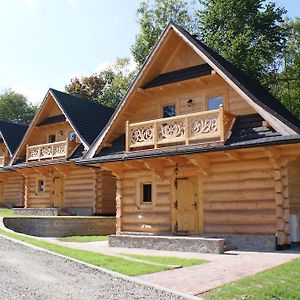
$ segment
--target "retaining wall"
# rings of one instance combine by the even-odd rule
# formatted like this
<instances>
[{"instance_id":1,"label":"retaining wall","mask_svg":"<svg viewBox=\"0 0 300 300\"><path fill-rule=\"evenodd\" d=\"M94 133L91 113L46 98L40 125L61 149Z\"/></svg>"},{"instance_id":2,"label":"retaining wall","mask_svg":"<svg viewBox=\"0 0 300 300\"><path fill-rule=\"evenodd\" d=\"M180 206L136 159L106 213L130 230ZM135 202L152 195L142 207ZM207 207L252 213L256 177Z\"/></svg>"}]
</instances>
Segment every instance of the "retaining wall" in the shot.
<instances>
[{"instance_id":1,"label":"retaining wall","mask_svg":"<svg viewBox=\"0 0 300 300\"><path fill-rule=\"evenodd\" d=\"M115 217L86 217L64 216L17 216L15 217L7 217L3 218L3 222L6 227L14 231L30 235L42 237L61 237L77 235L103 235L114 234L116 230L116 221Z\"/></svg>"}]
</instances>

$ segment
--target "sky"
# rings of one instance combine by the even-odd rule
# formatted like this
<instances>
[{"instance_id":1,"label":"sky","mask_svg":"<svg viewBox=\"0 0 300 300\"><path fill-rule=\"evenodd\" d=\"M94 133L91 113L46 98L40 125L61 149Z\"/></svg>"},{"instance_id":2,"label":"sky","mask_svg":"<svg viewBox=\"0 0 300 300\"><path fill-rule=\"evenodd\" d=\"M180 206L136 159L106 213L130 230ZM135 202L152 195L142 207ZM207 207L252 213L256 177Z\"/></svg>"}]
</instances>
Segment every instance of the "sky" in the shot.
<instances>
[{"instance_id":1,"label":"sky","mask_svg":"<svg viewBox=\"0 0 300 300\"><path fill-rule=\"evenodd\" d=\"M0 0L0 37L1 41L0 54L0 93L9 88L24 95L35 104L39 104L50 87L60 90L64 90L64 86L69 83L71 78L91 74L104 68L115 61L117 57L130 57L130 48L134 42L135 36L138 32L138 25L136 21L136 11L141 1L137 0ZM300 15L300 0L273 0L276 4L287 7L289 17L293 18Z\"/></svg>"}]
</instances>

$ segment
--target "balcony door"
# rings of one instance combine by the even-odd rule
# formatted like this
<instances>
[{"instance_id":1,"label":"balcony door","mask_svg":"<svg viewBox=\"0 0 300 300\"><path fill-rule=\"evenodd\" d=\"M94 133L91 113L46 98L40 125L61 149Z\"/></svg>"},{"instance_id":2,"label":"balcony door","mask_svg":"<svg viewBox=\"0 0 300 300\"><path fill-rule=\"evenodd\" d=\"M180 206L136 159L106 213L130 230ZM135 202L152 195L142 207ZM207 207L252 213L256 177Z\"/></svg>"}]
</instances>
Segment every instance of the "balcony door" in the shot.
<instances>
[{"instance_id":1,"label":"balcony door","mask_svg":"<svg viewBox=\"0 0 300 300\"><path fill-rule=\"evenodd\" d=\"M64 195L64 182L62 177L54 177L53 182L53 206L56 208L62 209L64 205L63 201Z\"/></svg>"},{"instance_id":2,"label":"balcony door","mask_svg":"<svg viewBox=\"0 0 300 300\"><path fill-rule=\"evenodd\" d=\"M178 232L185 233L197 233L197 221L198 217L197 200L198 196L197 195L197 184L196 178L189 178L180 178L176 179L176 200L175 205L176 227Z\"/></svg>"}]
</instances>

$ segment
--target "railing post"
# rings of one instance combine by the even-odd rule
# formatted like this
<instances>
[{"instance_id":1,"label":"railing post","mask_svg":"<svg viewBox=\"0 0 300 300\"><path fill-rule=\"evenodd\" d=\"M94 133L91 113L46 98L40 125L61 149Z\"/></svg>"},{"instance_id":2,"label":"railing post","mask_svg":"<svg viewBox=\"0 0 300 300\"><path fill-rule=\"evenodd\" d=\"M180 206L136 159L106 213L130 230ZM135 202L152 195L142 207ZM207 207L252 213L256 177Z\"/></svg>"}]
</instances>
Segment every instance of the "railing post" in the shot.
<instances>
[{"instance_id":1,"label":"railing post","mask_svg":"<svg viewBox=\"0 0 300 300\"><path fill-rule=\"evenodd\" d=\"M126 139L125 144L126 142L125 151L128 152L130 151L130 147L129 142L130 144L129 139L130 141L129 132L130 134L129 127L129 122L127 119L126 124Z\"/></svg>"},{"instance_id":2,"label":"railing post","mask_svg":"<svg viewBox=\"0 0 300 300\"><path fill-rule=\"evenodd\" d=\"M38 159L40 162L41 156L41 146L39 146L38 149Z\"/></svg>"},{"instance_id":3,"label":"railing post","mask_svg":"<svg viewBox=\"0 0 300 300\"><path fill-rule=\"evenodd\" d=\"M185 144L188 145L189 143L189 121L188 116L185 116L184 126L185 134Z\"/></svg>"},{"instance_id":4,"label":"railing post","mask_svg":"<svg viewBox=\"0 0 300 300\"><path fill-rule=\"evenodd\" d=\"M224 124L224 108L222 104L219 107L219 127L220 137L220 141L223 142L225 141L225 137Z\"/></svg>"},{"instance_id":5,"label":"railing post","mask_svg":"<svg viewBox=\"0 0 300 300\"><path fill-rule=\"evenodd\" d=\"M65 142L65 157L67 160L68 156L69 144L69 139L67 138Z\"/></svg>"},{"instance_id":6,"label":"railing post","mask_svg":"<svg viewBox=\"0 0 300 300\"><path fill-rule=\"evenodd\" d=\"M158 135L158 128L157 123L158 122L154 121L153 126L153 139L154 149L157 149Z\"/></svg>"},{"instance_id":7,"label":"railing post","mask_svg":"<svg viewBox=\"0 0 300 300\"><path fill-rule=\"evenodd\" d=\"M29 146L27 143L26 148L26 164L28 162L29 152Z\"/></svg>"}]
</instances>

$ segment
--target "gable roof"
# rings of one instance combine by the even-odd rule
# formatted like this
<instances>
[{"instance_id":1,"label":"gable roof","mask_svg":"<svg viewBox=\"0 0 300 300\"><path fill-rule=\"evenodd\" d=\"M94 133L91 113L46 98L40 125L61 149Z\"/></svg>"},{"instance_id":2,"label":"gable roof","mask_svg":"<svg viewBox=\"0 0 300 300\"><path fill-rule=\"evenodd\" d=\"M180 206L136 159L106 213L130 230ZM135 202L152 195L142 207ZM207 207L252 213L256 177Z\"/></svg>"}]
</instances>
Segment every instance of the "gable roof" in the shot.
<instances>
[{"instance_id":1,"label":"gable roof","mask_svg":"<svg viewBox=\"0 0 300 300\"><path fill-rule=\"evenodd\" d=\"M13 156L28 128L28 126L14 123L5 121L0 121L0 134L10 154L10 156Z\"/></svg>"},{"instance_id":2,"label":"gable roof","mask_svg":"<svg viewBox=\"0 0 300 300\"><path fill-rule=\"evenodd\" d=\"M58 121L62 121L62 115L49 118L38 124L36 124L41 112L50 94L64 115L64 119L69 122L71 126L83 144L84 148L88 148L103 129L115 110L104 106L91 101L87 98L83 96L69 94L50 88L47 93L39 109L30 125L26 134L23 138L10 164L13 164L25 140L30 133L33 126L36 125L45 125L55 119Z\"/></svg>"},{"instance_id":3,"label":"gable roof","mask_svg":"<svg viewBox=\"0 0 300 300\"><path fill-rule=\"evenodd\" d=\"M87 98L83 96L79 95L75 95L69 94L50 88L49 90L55 99L74 129L78 134L86 143L89 147L93 143L96 138L101 131L103 129L110 118L114 111L113 109L104 106L91 101Z\"/></svg>"},{"instance_id":4,"label":"gable roof","mask_svg":"<svg viewBox=\"0 0 300 300\"><path fill-rule=\"evenodd\" d=\"M233 82L252 100L257 104L270 113L274 116L290 126L295 132L300 133L300 121L282 104L265 88L257 81L249 76L244 72L238 68L232 63L207 46L193 35L187 32L186 30L172 22L170 23L178 30L194 45L220 69L221 69L224 74Z\"/></svg>"},{"instance_id":5,"label":"gable roof","mask_svg":"<svg viewBox=\"0 0 300 300\"><path fill-rule=\"evenodd\" d=\"M154 46L151 52L134 80L128 89L126 94L115 111L110 120L96 139L84 157L89 158L93 157L109 131L110 127L113 123L124 106L127 99L131 93L150 62L160 47L163 40L171 29L193 48L207 63L214 70L235 90L260 114L278 131L282 134L287 135L291 135L300 134L300 121L294 116L273 96L259 83L250 77L227 60L193 36L184 29L173 22L170 22Z\"/></svg>"}]
</instances>

